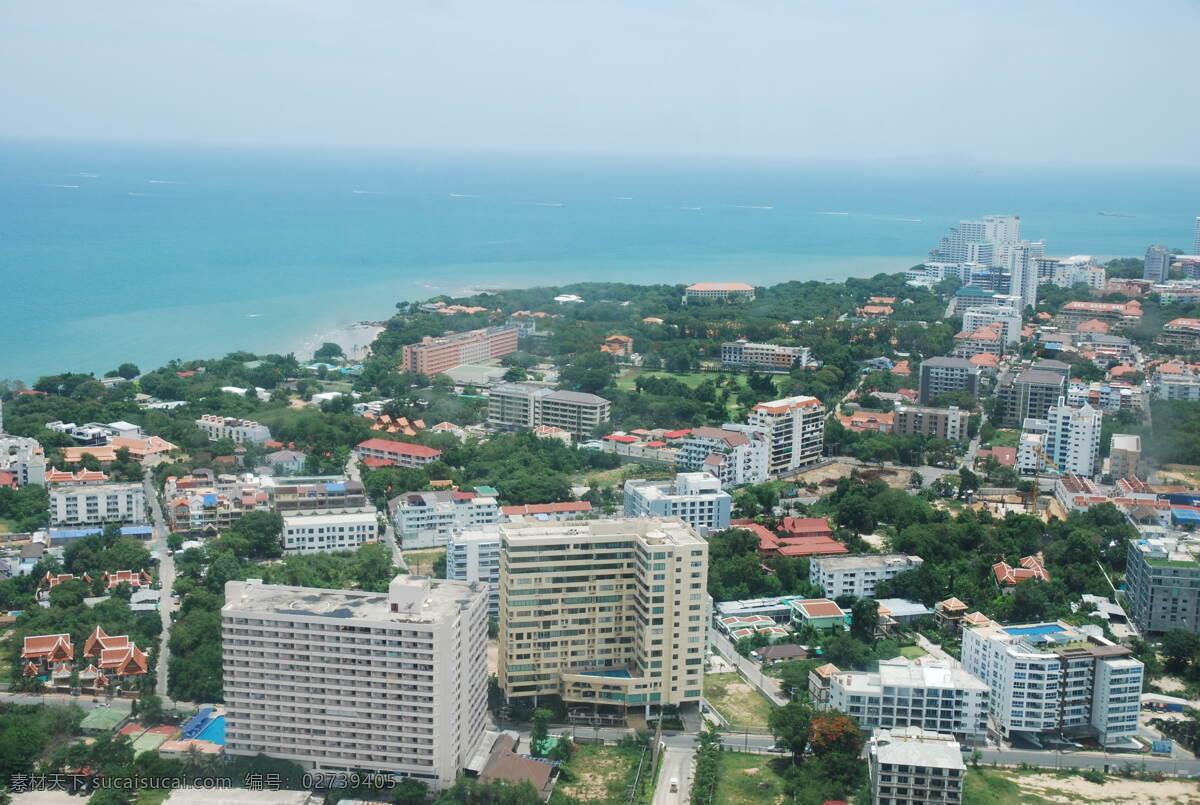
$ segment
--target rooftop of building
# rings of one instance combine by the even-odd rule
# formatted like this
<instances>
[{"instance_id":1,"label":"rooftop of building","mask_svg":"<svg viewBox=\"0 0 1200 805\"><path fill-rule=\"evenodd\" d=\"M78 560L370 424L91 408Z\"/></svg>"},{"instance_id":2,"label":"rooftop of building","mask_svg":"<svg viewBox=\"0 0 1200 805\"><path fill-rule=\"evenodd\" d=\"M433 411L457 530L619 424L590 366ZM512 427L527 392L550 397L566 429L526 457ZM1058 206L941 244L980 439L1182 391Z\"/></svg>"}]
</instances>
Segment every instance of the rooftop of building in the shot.
<instances>
[{"instance_id":1,"label":"rooftop of building","mask_svg":"<svg viewBox=\"0 0 1200 805\"><path fill-rule=\"evenodd\" d=\"M754 291L754 286L738 282L700 282L687 287L686 291L713 291L736 292L750 292Z\"/></svg>"},{"instance_id":2,"label":"rooftop of building","mask_svg":"<svg viewBox=\"0 0 1200 805\"><path fill-rule=\"evenodd\" d=\"M1132 452L1141 452L1141 446L1140 436L1135 434L1113 434L1110 445L1112 450L1120 450Z\"/></svg>"},{"instance_id":3,"label":"rooftop of building","mask_svg":"<svg viewBox=\"0 0 1200 805\"><path fill-rule=\"evenodd\" d=\"M935 368L955 368L967 370L974 370L978 368L967 359L954 357L943 356L925 359L921 364L922 370L926 367Z\"/></svg>"},{"instance_id":4,"label":"rooftop of building","mask_svg":"<svg viewBox=\"0 0 1200 805\"><path fill-rule=\"evenodd\" d=\"M895 553L887 554L860 554L844 556L828 556L814 557L811 561L820 565L822 569L830 571L841 571L876 568L903 563L923 563L922 557Z\"/></svg>"},{"instance_id":5,"label":"rooftop of building","mask_svg":"<svg viewBox=\"0 0 1200 805\"><path fill-rule=\"evenodd\" d=\"M259 579L226 583L226 602L221 612L244 612L254 617L272 613L281 615L417 623L429 623L455 614L473 597L484 593L484 587L477 582L431 580L424 576L400 575L393 580L392 585L400 585L423 597L423 604L419 612L406 611L392 612L390 593L378 593L263 584Z\"/></svg>"},{"instance_id":6,"label":"rooftop of building","mask_svg":"<svg viewBox=\"0 0 1200 805\"><path fill-rule=\"evenodd\" d=\"M754 411L774 414L796 409L822 406L821 401L815 397L800 395L770 401L761 402L753 407Z\"/></svg>"},{"instance_id":7,"label":"rooftop of building","mask_svg":"<svg viewBox=\"0 0 1200 805\"><path fill-rule=\"evenodd\" d=\"M878 672L838 671L839 682L851 690L865 690L882 687L931 688L985 692L989 691L989 686L954 662L928 656L912 659L902 657L880 661Z\"/></svg>"},{"instance_id":8,"label":"rooftop of building","mask_svg":"<svg viewBox=\"0 0 1200 805\"><path fill-rule=\"evenodd\" d=\"M1028 384L1062 386L1065 382L1065 377L1059 373L1042 369L1028 369L1019 373L1015 378L1014 383Z\"/></svg>"},{"instance_id":9,"label":"rooftop of building","mask_svg":"<svg viewBox=\"0 0 1200 805\"><path fill-rule=\"evenodd\" d=\"M958 742L953 736L924 730L918 727L906 727L889 730L878 729L872 740L872 746L878 762L883 763L908 766L965 770L965 766Z\"/></svg>"},{"instance_id":10,"label":"rooftop of building","mask_svg":"<svg viewBox=\"0 0 1200 805\"><path fill-rule=\"evenodd\" d=\"M526 521L501 524L500 529L502 537L510 542L544 540L555 541L576 536L599 538L626 538L636 537L652 543L658 541L672 545L707 545L706 541L699 536L679 517L659 518L623 518L550 522Z\"/></svg>"}]
</instances>

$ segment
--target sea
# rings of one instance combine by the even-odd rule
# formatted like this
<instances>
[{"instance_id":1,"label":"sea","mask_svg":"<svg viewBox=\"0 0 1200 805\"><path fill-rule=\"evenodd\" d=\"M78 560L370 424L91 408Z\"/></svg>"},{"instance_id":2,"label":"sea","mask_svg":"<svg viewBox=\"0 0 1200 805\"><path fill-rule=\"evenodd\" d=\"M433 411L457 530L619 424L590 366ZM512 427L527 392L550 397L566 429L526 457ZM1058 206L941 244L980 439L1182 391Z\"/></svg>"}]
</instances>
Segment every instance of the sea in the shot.
<instances>
[{"instance_id":1,"label":"sea","mask_svg":"<svg viewBox=\"0 0 1200 805\"><path fill-rule=\"evenodd\" d=\"M214 358L236 350L303 353L355 322L386 319L401 301L480 290L600 280L645 283L734 279L761 285L791 280L838 280L903 270L919 262L957 220L993 213L1019 214L1024 237L1046 239L1048 255L1140 256L1151 242L1190 249L1193 219L1200 214L1200 169L1003 165L969 160L793 162L597 157L557 154L472 154L0 140L0 378L26 380L64 371L103 372L129 360L146 370L173 359Z\"/></svg>"}]
</instances>

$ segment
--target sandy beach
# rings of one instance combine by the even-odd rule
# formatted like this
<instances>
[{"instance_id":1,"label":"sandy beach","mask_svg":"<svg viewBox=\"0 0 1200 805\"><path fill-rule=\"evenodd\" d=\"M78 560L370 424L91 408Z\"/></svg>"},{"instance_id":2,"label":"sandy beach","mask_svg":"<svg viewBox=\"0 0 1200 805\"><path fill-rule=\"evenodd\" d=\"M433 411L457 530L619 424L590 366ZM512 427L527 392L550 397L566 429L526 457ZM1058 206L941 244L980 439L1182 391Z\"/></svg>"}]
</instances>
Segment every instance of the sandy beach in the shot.
<instances>
[{"instance_id":1,"label":"sandy beach","mask_svg":"<svg viewBox=\"0 0 1200 805\"><path fill-rule=\"evenodd\" d=\"M327 342L335 343L341 346L348 359L358 361L364 360L369 353L369 348L375 337L385 328L377 324L366 322L356 322L356 323L337 328L314 336L296 350L297 358L303 361L311 360L315 351L323 344Z\"/></svg>"}]
</instances>

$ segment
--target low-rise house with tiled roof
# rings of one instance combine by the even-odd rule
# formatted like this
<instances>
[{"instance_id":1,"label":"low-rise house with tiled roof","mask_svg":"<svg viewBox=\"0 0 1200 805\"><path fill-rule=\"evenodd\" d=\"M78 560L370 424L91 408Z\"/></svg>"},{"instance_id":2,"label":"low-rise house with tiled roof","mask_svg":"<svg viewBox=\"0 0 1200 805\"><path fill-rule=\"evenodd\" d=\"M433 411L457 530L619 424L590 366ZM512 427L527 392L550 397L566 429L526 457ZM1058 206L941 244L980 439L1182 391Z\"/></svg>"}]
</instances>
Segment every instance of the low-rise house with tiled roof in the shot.
<instances>
[{"instance_id":1,"label":"low-rise house with tiled roof","mask_svg":"<svg viewBox=\"0 0 1200 805\"><path fill-rule=\"evenodd\" d=\"M997 583L1006 594L1011 593L1012 588L1018 584L1029 581L1050 581L1050 576L1044 566L1044 559L1040 552L1036 555L1026 556L1021 558L1017 566L1012 566L1004 561L997 562L991 568Z\"/></svg>"},{"instance_id":2,"label":"low-rise house with tiled roof","mask_svg":"<svg viewBox=\"0 0 1200 805\"><path fill-rule=\"evenodd\" d=\"M127 570L120 570L110 573L103 573L101 578L106 590L112 590L124 583L135 589L152 586L153 578L144 570L137 571Z\"/></svg>"},{"instance_id":3,"label":"low-rise house with tiled roof","mask_svg":"<svg viewBox=\"0 0 1200 805\"><path fill-rule=\"evenodd\" d=\"M359 460L373 457L392 461L396 466L417 468L438 460L442 457L442 451L425 445L374 438L359 443L355 448L355 454Z\"/></svg>"},{"instance_id":4,"label":"low-rise house with tiled roof","mask_svg":"<svg viewBox=\"0 0 1200 805\"><path fill-rule=\"evenodd\" d=\"M967 612L967 605L955 597L937 602L934 607L934 613L940 628L947 631L959 632L963 620Z\"/></svg>"},{"instance_id":5,"label":"low-rise house with tiled roof","mask_svg":"<svg viewBox=\"0 0 1200 805\"><path fill-rule=\"evenodd\" d=\"M20 658L23 666L23 676L48 676L56 669L65 665L69 668L74 659L74 647L69 634L62 633L58 634L29 636L24 637Z\"/></svg>"},{"instance_id":6,"label":"low-rise house with tiled roof","mask_svg":"<svg viewBox=\"0 0 1200 805\"><path fill-rule=\"evenodd\" d=\"M581 519L591 517L594 513L591 503L587 501L566 501L550 503L513 505L501 507L500 511L504 519L508 522L519 522L527 519L543 521L557 521Z\"/></svg>"},{"instance_id":7,"label":"low-rise house with tiled roof","mask_svg":"<svg viewBox=\"0 0 1200 805\"><path fill-rule=\"evenodd\" d=\"M792 622L796 627L810 626L820 631L827 630L838 630L849 631L849 613L843 610L832 600L826 598L812 599L795 600L791 602Z\"/></svg>"}]
</instances>

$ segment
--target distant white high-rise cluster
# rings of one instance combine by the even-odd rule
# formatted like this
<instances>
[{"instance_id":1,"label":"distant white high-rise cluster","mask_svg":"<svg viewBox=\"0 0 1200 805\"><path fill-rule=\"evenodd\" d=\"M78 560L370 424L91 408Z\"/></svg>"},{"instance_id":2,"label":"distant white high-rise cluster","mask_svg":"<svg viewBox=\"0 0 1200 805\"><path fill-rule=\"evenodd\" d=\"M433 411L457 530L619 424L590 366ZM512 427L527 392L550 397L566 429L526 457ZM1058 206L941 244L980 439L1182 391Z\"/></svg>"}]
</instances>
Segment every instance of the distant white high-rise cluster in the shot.
<instances>
[{"instance_id":1,"label":"distant white high-rise cluster","mask_svg":"<svg viewBox=\"0 0 1200 805\"><path fill-rule=\"evenodd\" d=\"M1034 242L1020 239L1020 216L990 215L978 220L963 220L941 239L938 247L930 252L930 264L960 266L967 264L978 265L1008 273L1009 294L1021 297L1021 308L1036 305L1038 278L1038 259L1044 256L1045 246L1043 241ZM993 271L993 277L1002 275ZM940 273L948 273L944 267Z\"/></svg>"},{"instance_id":2,"label":"distant white high-rise cluster","mask_svg":"<svg viewBox=\"0 0 1200 805\"><path fill-rule=\"evenodd\" d=\"M1196 216L1194 224L1194 237L1192 254L1200 255L1200 216Z\"/></svg>"}]
</instances>

